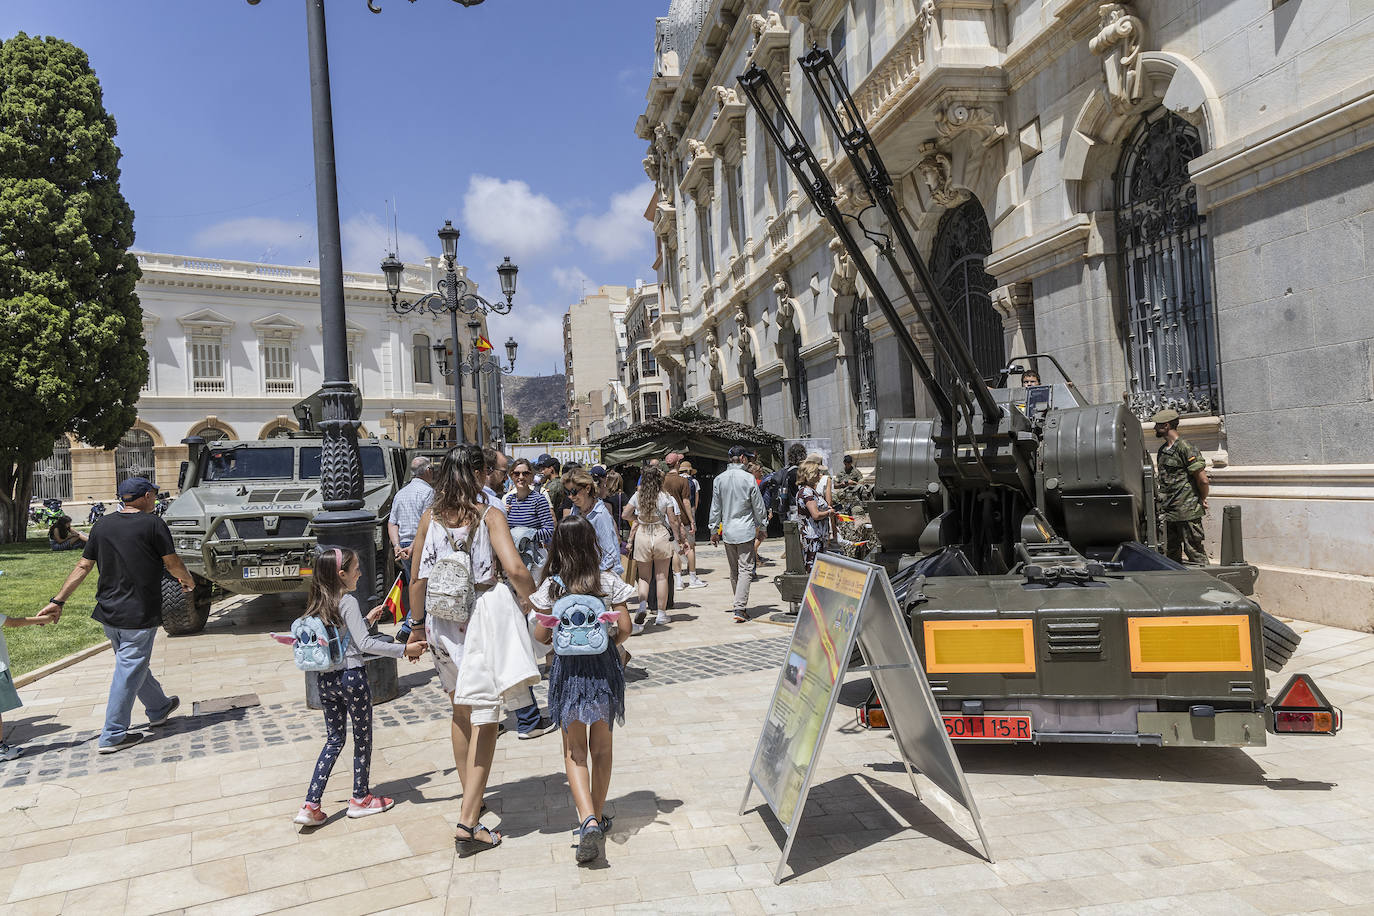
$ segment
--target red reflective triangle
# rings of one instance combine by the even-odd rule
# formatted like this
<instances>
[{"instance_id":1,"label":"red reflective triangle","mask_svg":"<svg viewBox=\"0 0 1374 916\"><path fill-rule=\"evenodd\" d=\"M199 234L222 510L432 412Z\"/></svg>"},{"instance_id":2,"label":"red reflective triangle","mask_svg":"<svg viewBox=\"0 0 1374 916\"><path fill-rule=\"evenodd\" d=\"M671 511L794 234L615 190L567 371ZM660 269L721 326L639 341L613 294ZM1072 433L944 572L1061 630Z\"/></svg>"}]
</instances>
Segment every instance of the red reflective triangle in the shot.
<instances>
[{"instance_id":1,"label":"red reflective triangle","mask_svg":"<svg viewBox=\"0 0 1374 916\"><path fill-rule=\"evenodd\" d=\"M1308 677L1304 675L1296 675L1289 685L1285 693L1275 705L1283 707L1306 708L1320 707L1325 705L1317 697Z\"/></svg>"}]
</instances>

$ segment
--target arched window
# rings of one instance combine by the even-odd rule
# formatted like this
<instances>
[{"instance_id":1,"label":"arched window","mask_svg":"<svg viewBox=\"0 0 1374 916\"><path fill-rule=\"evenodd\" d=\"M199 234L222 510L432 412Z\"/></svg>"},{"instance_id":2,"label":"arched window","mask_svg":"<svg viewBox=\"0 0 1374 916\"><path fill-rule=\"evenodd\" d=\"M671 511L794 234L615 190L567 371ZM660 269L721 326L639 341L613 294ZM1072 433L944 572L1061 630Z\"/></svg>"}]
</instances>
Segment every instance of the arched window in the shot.
<instances>
[{"instance_id":1,"label":"arched window","mask_svg":"<svg viewBox=\"0 0 1374 916\"><path fill-rule=\"evenodd\" d=\"M115 451L116 485L131 477L142 477L156 483L156 475L154 441L148 432L135 428L125 433Z\"/></svg>"},{"instance_id":2,"label":"arched window","mask_svg":"<svg viewBox=\"0 0 1374 916\"><path fill-rule=\"evenodd\" d=\"M60 436L54 443L52 455L33 466L31 496L38 499L54 498L64 500L73 499L71 445L66 436Z\"/></svg>"},{"instance_id":3,"label":"arched window","mask_svg":"<svg viewBox=\"0 0 1374 916\"><path fill-rule=\"evenodd\" d=\"M432 384L432 368L430 346L430 338L422 333L413 335L412 354L414 368L413 373L414 382L418 384Z\"/></svg>"},{"instance_id":4,"label":"arched window","mask_svg":"<svg viewBox=\"0 0 1374 916\"><path fill-rule=\"evenodd\" d=\"M292 428L285 424L277 424L266 433L265 438L288 438L292 432Z\"/></svg>"},{"instance_id":5,"label":"arched window","mask_svg":"<svg viewBox=\"0 0 1374 916\"><path fill-rule=\"evenodd\" d=\"M1144 117L1126 145L1116 176L1117 230L1126 300L1125 333L1128 360L1130 405L1141 418L1167 407L1185 413L1213 413L1220 408L1211 251L1205 216L1198 212L1196 187L1189 178L1188 162L1203 152L1197 129L1162 106Z\"/></svg>"},{"instance_id":6,"label":"arched window","mask_svg":"<svg viewBox=\"0 0 1374 916\"><path fill-rule=\"evenodd\" d=\"M204 438L208 444L220 440L232 438L226 431L212 425L208 425L197 430L194 434Z\"/></svg>"},{"instance_id":7,"label":"arched window","mask_svg":"<svg viewBox=\"0 0 1374 916\"><path fill-rule=\"evenodd\" d=\"M990 293L997 285L993 277L984 270L984 261L992 249L990 229L983 206L975 197L942 215L937 229L930 266L931 272L965 344L968 348L981 375L986 379L994 377L1005 362L1005 347L1001 319L993 306ZM953 369L937 360L936 373L942 384L949 387L953 384Z\"/></svg>"}]
</instances>

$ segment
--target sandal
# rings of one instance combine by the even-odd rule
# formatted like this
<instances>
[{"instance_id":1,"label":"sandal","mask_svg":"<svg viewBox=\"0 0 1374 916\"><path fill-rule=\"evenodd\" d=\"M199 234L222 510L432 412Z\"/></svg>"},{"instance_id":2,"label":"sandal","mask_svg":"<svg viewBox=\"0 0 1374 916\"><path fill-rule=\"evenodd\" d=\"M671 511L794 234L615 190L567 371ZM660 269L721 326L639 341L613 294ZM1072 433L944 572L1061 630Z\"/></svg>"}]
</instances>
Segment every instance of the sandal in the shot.
<instances>
[{"instance_id":1,"label":"sandal","mask_svg":"<svg viewBox=\"0 0 1374 916\"><path fill-rule=\"evenodd\" d=\"M455 836L455 849L460 858L470 856L501 845L503 837L499 831L493 831L480 823L473 827L457 824L457 829L468 833L468 837ZM481 841L476 839L478 832L486 832L491 838L490 842Z\"/></svg>"},{"instance_id":2,"label":"sandal","mask_svg":"<svg viewBox=\"0 0 1374 916\"><path fill-rule=\"evenodd\" d=\"M575 858L578 863L583 864L594 861L601 856L605 837L600 820L594 815L589 815L582 823L579 829L579 838L575 854Z\"/></svg>"}]
</instances>

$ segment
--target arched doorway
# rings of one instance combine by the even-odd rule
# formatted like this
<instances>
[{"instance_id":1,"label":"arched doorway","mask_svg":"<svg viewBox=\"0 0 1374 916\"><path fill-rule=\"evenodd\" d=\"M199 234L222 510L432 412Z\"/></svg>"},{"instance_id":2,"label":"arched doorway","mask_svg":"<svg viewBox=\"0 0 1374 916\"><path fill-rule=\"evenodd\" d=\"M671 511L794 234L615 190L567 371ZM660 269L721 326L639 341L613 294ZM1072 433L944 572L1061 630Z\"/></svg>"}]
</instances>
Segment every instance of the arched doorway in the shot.
<instances>
[{"instance_id":1,"label":"arched doorway","mask_svg":"<svg viewBox=\"0 0 1374 916\"><path fill-rule=\"evenodd\" d=\"M116 485L131 477L143 477L156 484L156 470L154 441L151 435L142 429L134 428L125 433L115 451Z\"/></svg>"},{"instance_id":2,"label":"arched doorway","mask_svg":"<svg viewBox=\"0 0 1374 916\"><path fill-rule=\"evenodd\" d=\"M1117 230L1126 302L1124 334L1130 375L1130 406L1141 418L1167 406L1183 413L1214 413L1220 409L1211 252L1205 216L1198 211L1196 186L1191 182L1187 163L1204 152L1197 128L1162 106L1143 117L1126 145L1115 177Z\"/></svg>"},{"instance_id":3,"label":"arched doorway","mask_svg":"<svg viewBox=\"0 0 1374 916\"><path fill-rule=\"evenodd\" d=\"M992 303L991 292L998 284L984 268L985 259L992 252L991 233L983 206L975 197L942 215L937 229L930 265L931 273L959 332L983 378L991 379L1003 365L1006 359L1002 322ZM937 360L936 373L942 385L949 386L954 382L953 368Z\"/></svg>"}]
</instances>

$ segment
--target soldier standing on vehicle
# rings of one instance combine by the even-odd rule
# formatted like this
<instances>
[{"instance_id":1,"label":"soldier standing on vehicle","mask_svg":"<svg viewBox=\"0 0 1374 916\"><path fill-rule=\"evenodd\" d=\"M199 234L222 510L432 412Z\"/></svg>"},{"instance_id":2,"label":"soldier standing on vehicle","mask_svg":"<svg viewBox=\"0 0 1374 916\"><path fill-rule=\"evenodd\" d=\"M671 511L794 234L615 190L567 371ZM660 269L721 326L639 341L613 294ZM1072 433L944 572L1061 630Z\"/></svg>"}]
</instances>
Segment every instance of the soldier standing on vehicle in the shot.
<instances>
[{"instance_id":1,"label":"soldier standing on vehicle","mask_svg":"<svg viewBox=\"0 0 1374 916\"><path fill-rule=\"evenodd\" d=\"M1158 411L1152 418L1156 437L1167 440L1159 449L1157 459L1160 516L1163 522L1167 556L1181 563L1185 554L1188 562L1205 565L1208 561L1204 543L1202 519L1207 510L1207 502L1210 486L1205 459L1198 449L1179 436L1179 414L1173 409Z\"/></svg>"},{"instance_id":2,"label":"soldier standing on vehicle","mask_svg":"<svg viewBox=\"0 0 1374 916\"><path fill-rule=\"evenodd\" d=\"M864 479L863 474L854 467L852 455L844 455L843 460L843 470L835 479L835 491L839 504L847 509L859 500L859 488L863 483Z\"/></svg>"}]
</instances>

